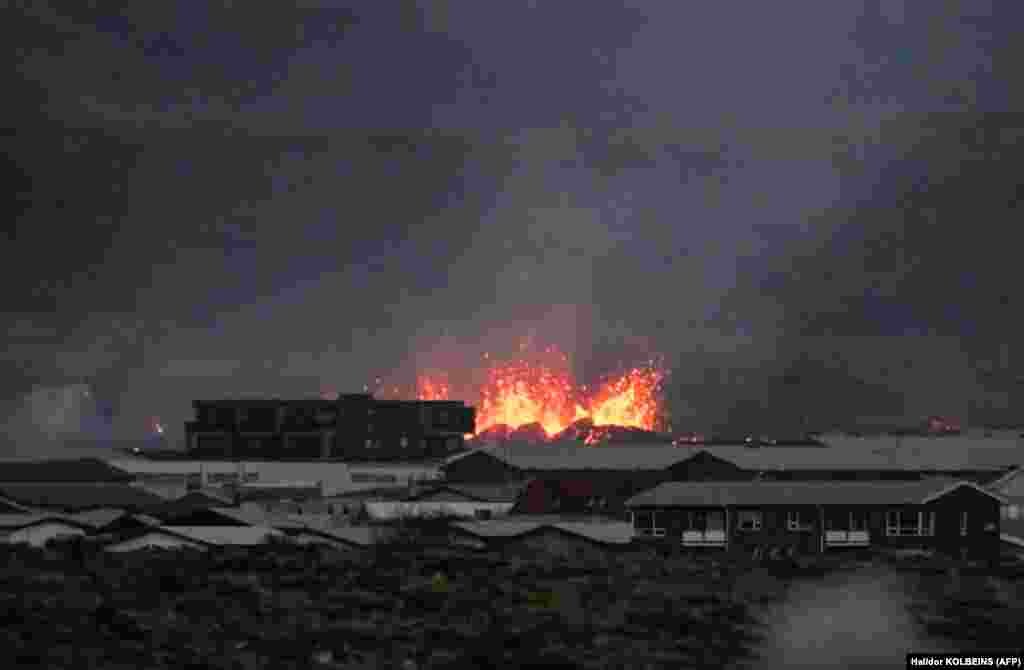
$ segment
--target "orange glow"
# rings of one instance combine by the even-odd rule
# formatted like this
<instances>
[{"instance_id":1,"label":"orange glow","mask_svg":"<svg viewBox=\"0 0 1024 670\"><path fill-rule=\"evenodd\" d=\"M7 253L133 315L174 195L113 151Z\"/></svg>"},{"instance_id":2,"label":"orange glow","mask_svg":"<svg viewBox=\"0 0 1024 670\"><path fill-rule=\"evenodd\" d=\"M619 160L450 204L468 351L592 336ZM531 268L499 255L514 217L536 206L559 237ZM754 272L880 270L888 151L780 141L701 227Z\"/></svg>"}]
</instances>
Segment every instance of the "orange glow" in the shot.
<instances>
[{"instance_id":1,"label":"orange glow","mask_svg":"<svg viewBox=\"0 0 1024 670\"><path fill-rule=\"evenodd\" d=\"M479 390L476 425L478 434L496 425L506 425L513 429L538 423L550 438L579 420L588 418L596 425L611 425L654 430L661 412L660 391L665 372L653 362L630 370L603 383L593 392L586 386L575 386L568 370L568 359L551 346L543 351L552 363L536 363L524 358L501 364L484 353L484 359L488 361L485 380ZM442 375L422 375L418 382L418 397L425 400L450 398L450 389Z\"/></svg>"},{"instance_id":2,"label":"orange glow","mask_svg":"<svg viewBox=\"0 0 1024 670\"><path fill-rule=\"evenodd\" d=\"M449 399L451 394L449 385L442 374L433 376L421 375L417 378L417 398L421 400L445 400Z\"/></svg>"}]
</instances>

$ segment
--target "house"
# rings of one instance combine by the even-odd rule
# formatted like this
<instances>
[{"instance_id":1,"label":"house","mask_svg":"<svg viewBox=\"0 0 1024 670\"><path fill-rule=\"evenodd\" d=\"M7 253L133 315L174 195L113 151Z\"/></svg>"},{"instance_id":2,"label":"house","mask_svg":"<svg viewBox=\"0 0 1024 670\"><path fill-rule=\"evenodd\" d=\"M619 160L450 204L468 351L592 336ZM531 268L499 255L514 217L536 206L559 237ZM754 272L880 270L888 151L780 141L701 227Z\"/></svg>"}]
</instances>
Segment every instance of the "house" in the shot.
<instances>
[{"instance_id":1,"label":"house","mask_svg":"<svg viewBox=\"0 0 1024 670\"><path fill-rule=\"evenodd\" d=\"M465 548L498 552L506 556L525 558L535 558L539 556L555 557L575 561L604 561L610 554L634 551L638 548L633 545L634 529L630 524L608 519L577 521L554 518L539 517L452 523L450 527L449 539L452 545Z\"/></svg>"},{"instance_id":2,"label":"house","mask_svg":"<svg viewBox=\"0 0 1024 670\"><path fill-rule=\"evenodd\" d=\"M231 399L193 402L196 419L185 424L189 454L204 458L233 458L326 460L332 458L351 460L397 460L441 456L463 446L463 436L475 430L475 410L458 401L392 400L375 399L371 394L341 394L335 399Z\"/></svg>"},{"instance_id":3,"label":"house","mask_svg":"<svg viewBox=\"0 0 1024 670\"><path fill-rule=\"evenodd\" d=\"M524 487L524 482L486 484L467 484L449 483L433 485L409 492L399 500L368 500L362 505L366 516L370 521L388 521L413 517L448 516L475 518L488 518L505 515L514 507Z\"/></svg>"},{"instance_id":4,"label":"house","mask_svg":"<svg viewBox=\"0 0 1024 670\"><path fill-rule=\"evenodd\" d=\"M858 546L933 549L952 554L990 557L998 555L1001 497L971 482L933 479L913 482L666 482L627 501L637 535L671 546L720 548L734 551L758 553L765 550L812 553L843 547Z\"/></svg>"},{"instance_id":5,"label":"house","mask_svg":"<svg viewBox=\"0 0 1024 670\"><path fill-rule=\"evenodd\" d=\"M135 511L142 511L163 501L160 497L129 484L117 483L30 483L24 482L10 483L0 483L0 496L27 507L57 511L72 512L101 508L116 508Z\"/></svg>"},{"instance_id":6,"label":"house","mask_svg":"<svg viewBox=\"0 0 1024 670\"><path fill-rule=\"evenodd\" d=\"M26 543L34 546L41 547L51 540L61 539L86 535L92 531L91 526L61 515L47 514L17 514L0 516L0 536L5 543Z\"/></svg>"},{"instance_id":7,"label":"house","mask_svg":"<svg viewBox=\"0 0 1024 670\"><path fill-rule=\"evenodd\" d=\"M485 447L451 458L442 466L446 482L459 483L506 482L536 480L547 483L532 485L525 494L529 502L526 508L532 513L546 513L590 505L603 505L606 513L614 513L632 495L666 480L668 466L691 455L691 449L662 445L606 445L595 447L585 447L574 444L542 445L511 444L498 447ZM580 494L584 490L590 491L587 495Z\"/></svg>"}]
</instances>

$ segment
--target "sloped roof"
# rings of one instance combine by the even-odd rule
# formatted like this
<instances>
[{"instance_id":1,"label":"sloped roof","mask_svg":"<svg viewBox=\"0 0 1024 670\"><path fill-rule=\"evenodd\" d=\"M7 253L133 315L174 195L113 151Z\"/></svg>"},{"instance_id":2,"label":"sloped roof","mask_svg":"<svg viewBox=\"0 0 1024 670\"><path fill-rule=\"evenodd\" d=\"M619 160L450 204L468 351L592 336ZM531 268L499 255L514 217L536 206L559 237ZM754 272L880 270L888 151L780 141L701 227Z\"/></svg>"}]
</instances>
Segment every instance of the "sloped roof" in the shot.
<instances>
[{"instance_id":1,"label":"sloped roof","mask_svg":"<svg viewBox=\"0 0 1024 670\"><path fill-rule=\"evenodd\" d=\"M20 514L0 515L0 527L7 531L17 530L22 528L45 523L58 523L88 531L92 530L92 526L76 520L66 515L32 513L30 514Z\"/></svg>"},{"instance_id":2,"label":"sloped roof","mask_svg":"<svg viewBox=\"0 0 1024 670\"><path fill-rule=\"evenodd\" d=\"M168 525L158 527L162 530L167 530L187 538L210 544L219 545L250 546L264 544L269 537L279 537L283 535L280 531L268 527L252 526L174 526Z\"/></svg>"},{"instance_id":3,"label":"sloped roof","mask_svg":"<svg viewBox=\"0 0 1024 670\"><path fill-rule=\"evenodd\" d=\"M56 483L87 483L121 483L134 481L133 475L110 465L99 458L84 458L80 459L44 460L33 461L19 460L0 460L0 484L11 482Z\"/></svg>"},{"instance_id":4,"label":"sloped roof","mask_svg":"<svg viewBox=\"0 0 1024 670\"><path fill-rule=\"evenodd\" d=\"M365 547L373 545L377 540L376 530L370 527L350 526L326 527L313 527L307 526L300 529L297 534L309 534L359 547Z\"/></svg>"},{"instance_id":5,"label":"sloped roof","mask_svg":"<svg viewBox=\"0 0 1024 670\"><path fill-rule=\"evenodd\" d=\"M474 455L485 454L514 467L524 470L660 470L693 454L691 449L662 444L652 445L639 444L607 445L589 447L571 443L538 445L516 444L492 447L482 447L449 460L447 466Z\"/></svg>"},{"instance_id":6,"label":"sloped roof","mask_svg":"<svg viewBox=\"0 0 1024 670\"><path fill-rule=\"evenodd\" d=\"M870 470L951 472L977 470L1000 470L1016 462L1019 457L1012 449L995 448L953 449L947 448L930 452L923 449L915 450L900 448L878 448L862 443L844 443L825 448L783 447L741 449L733 447L706 447L696 449L692 456L705 452L715 457L732 463L741 469L753 471L788 470Z\"/></svg>"},{"instance_id":7,"label":"sloped roof","mask_svg":"<svg viewBox=\"0 0 1024 670\"><path fill-rule=\"evenodd\" d=\"M96 483L25 483L0 483L0 494L17 502L28 506L70 509L119 508L127 509L148 508L163 502L163 498L140 488L124 484Z\"/></svg>"},{"instance_id":8,"label":"sloped roof","mask_svg":"<svg viewBox=\"0 0 1024 670\"><path fill-rule=\"evenodd\" d=\"M125 510L117 508L97 508L99 509L86 510L72 514L70 518L96 528L100 528L127 514Z\"/></svg>"},{"instance_id":9,"label":"sloped roof","mask_svg":"<svg viewBox=\"0 0 1024 670\"><path fill-rule=\"evenodd\" d=\"M886 505L921 504L934 494L944 492L957 484L983 489L967 482L953 482L947 479L932 479L922 481L902 482L668 482L634 496L626 502L626 507L663 506L695 507L711 506L830 505Z\"/></svg>"},{"instance_id":10,"label":"sloped roof","mask_svg":"<svg viewBox=\"0 0 1024 670\"><path fill-rule=\"evenodd\" d=\"M456 483L447 483L430 486L415 495L406 497L410 501L417 501L443 491L447 491L457 495L463 496L472 501L485 502L515 502L526 486L526 482L514 482L510 483L484 484L472 483L468 484Z\"/></svg>"},{"instance_id":11,"label":"sloped roof","mask_svg":"<svg viewBox=\"0 0 1024 670\"><path fill-rule=\"evenodd\" d=\"M626 522L616 521L597 522L545 520L515 520L509 519L452 523L454 527L484 540L517 538L551 529L604 544L627 544L632 540L634 533L632 525Z\"/></svg>"},{"instance_id":12,"label":"sloped roof","mask_svg":"<svg viewBox=\"0 0 1024 670\"><path fill-rule=\"evenodd\" d=\"M105 544L105 548L109 549L118 545L155 535L160 535L175 538L191 544L197 544L205 548L215 546L215 543L208 542L198 538L187 535L169 527L154 526L133 529L129 531L118 533L116 538Z\"/></svg>"}]
</instances>

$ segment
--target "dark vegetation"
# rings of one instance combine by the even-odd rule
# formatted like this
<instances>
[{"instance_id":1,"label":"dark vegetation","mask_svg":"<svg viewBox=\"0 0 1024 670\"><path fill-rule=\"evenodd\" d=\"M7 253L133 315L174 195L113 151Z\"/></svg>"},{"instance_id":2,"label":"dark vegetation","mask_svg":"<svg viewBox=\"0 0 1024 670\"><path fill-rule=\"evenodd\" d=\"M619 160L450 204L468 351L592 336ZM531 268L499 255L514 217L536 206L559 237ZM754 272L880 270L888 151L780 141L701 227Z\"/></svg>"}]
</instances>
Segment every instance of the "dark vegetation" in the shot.
<instances>
[{"instance_id":1,"label":"dark vegetation","mask_svg":"<svg viewBox=\"0 0 1024 670\"><path fill-rule=\"evenodd\" d=\"M727 667L750 659L763 631L756 618L760 607L783 599L794 574L815 575L797 565L753 566L680 556L613 558L601 567L585 567L554 558L526 560L455 549L429 541L429 531L407 530L392 542L358 553L277 544L263 549L204 552L155 550L113 555L81 542L51 544L46 549L1 545L0 647L11 650L5 667L202 668L644 668ZM918 617L932 634L953 639L971 635L976 641L1004 642L1024 617L1024 588L987 578L920 575Z\"/></svg>"},{"instance_id":2,"label":"dark vegetation","mask_svg":"<svg viewBox=\"0 0 1024 670\"><path fill-rule=\"evenodd\" d=\"M736 576L722 575L707 588L697 567L676 571L676 580L665 579L665 566L656 559L611 562L601 570L583 570L559 560L529 561L395 541L361 555L280 545L258 551L204 552L155 550L112 555L78 543L51 544L45 549L0 545L4 568L0 588L3 648L13 650L7 667L103 668L523 668L646 668L713 667L744 657L757 636L757 625L741 601L750 597ZM781 583L769 580L758 585L761 597L778 597Z\"/></svg>"}]
</instances>

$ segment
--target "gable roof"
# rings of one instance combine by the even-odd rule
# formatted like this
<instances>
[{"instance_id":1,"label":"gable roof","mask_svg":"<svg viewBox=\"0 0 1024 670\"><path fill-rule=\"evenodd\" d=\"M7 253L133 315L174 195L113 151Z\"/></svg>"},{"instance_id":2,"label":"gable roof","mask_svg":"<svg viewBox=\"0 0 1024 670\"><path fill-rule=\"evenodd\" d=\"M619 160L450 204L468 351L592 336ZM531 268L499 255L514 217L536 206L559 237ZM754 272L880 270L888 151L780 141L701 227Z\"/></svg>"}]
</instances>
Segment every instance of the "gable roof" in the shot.
<instances>
[{"instance_id":1,"label":"gable roof","mask_svg":"<svg viewBox=\"0 0 1024 670\"><path fill-rule=\"evenodd\" d=\"M186 526L166 525L158 527L162 530L169 530L187 538L215 545L251 546L263 544L271 537L280 537L284 535L281 531L263 526Z\"/></svg>"},{"instance_id":2,"label":"gable roof","mask_svg":"<svg viewBox=\"0 0 1024 670\"><path fill-rule=\"evenodd\" d=\"M999 471L1013 465L1020 456L1013 450L1000 447L987 449L948 448L934 452L893 448L875 449L863 443L818 448L792 447L754 448L742 449L734 447L708 447L698 448L687 456L691 458L702 452L731 463L744 470L753 471L794 470L845 470L918 471L947 472L986 471Z\"/></svg>"},{"instance_id":3,"label":"gable roof","mask_svg":"<svg viewBox=\"0 0 1024 670\"><path fill-rule=\"evenodd\" d=\"M205 548L209 548L215 546L215 544L196 537L192 537L188 535L171 528L162 526L149 526L129 529L118 532L116 538L106 543L104 548L109 549L113 547L143 538L148 536L159 535L170 537Z\"/></svg>"},{"instance_id":4,"label":"gable roof","mask_svg":"<svg viewBox=\"0 0 1024 670\"><path fill-rule=\"evenodd\" d=\"M100 528L109 524L123 516L128 514L125 510L116 508L98 508L74 513L69 517L77 521L95 528Z\"/></svg>"},{"instance_id":5,"label":"gable roof","mask_svg":"<svg viewBox=\"0 0 1024 670\"><path fill-rule=\"evenodd\" d=\"M543 471L564 470L660 470L691 455L691 449L662 444L653 445L639 444L605 445L588 447L574 443L535 445L517 444L479 448L449 460L446 464L446 468L471 455L487 455L502 463L521 470L539 470Z\"/></svg>"},{"instance_id":6,"label":"gable roof","mask_svg":"<svg viewBox=\"0 0 1024 670\"><path fill-rule=\"evenodd\" d=\"M137 487L125 484L95 483L22 483L0 483L0 494L19 503L34 507L47 507L75 510L115 507L125 509L148 508L164 501L161 497Z\"/></svg>"},{"instance_id":7,"label":"gable roof","mask_svg":"<svg viewBox=\"0 0 1024 670\"><path fill-rule=\"evenodd\" d=\"M77 528L87 532L94 528L90 525L76 520L68 516L64 515L44 514L34 513L35 514L0 515L0 528L7 532L13 531L32 526L48 523L62 524L71 527Z\"/></svg>"},{"instance_id":8,"label":"gable roof","mask_svg":"<svg viewBox=\"0 0 1024 670\"><path fill-rule=\"evenodd\" d=\"M484 484L470 483L466 484L458 483L448 483L431 486L420 492L405 499L409 501L418 501L443 492L448 492L474 502L515 502L524 489L528 482L522 481L508 483Z\"/></svg>"},{"instance_id":9,"label":"gable roof","mask_svg":"<svg viewBox=\"0 0 1024 670\"><path fill-rule=\"evenodd\" d=\"M888 505L923 504L965 485L998 499L994 494L974 484L939 479L907 482L668 482L634 496L625 503L627 507L661 506L700 507L794 505Z\"/></svg>"},{"instance_id":10,"label":"gable roof","mask_svg":"<svg viewBox=\"0 0 1024 670\"><path fill-rule=\"evenodd\" d=\"M0 460L0 482L5 484L9 482L55 483L122 483L134 481L133 475L110 465L99 458L84 458L78 459L44 460Z\"/></svg>"},{"instance_id":11,"label":"gable roof","mask_svg":"<svg viewBox=\"0 0 1024 670\"><path fill-rule=\"evenodd\" d=\"M355 547L363 548L375 544L378 536L376 529L369 527L359 526L318 527L304 526L303 527L286 531L287 535L309 535L343 543Z\"/></svg>"},{"instance_id":12,"label":"gable roof","mask_svg":"<svg viewBox=\"0 0 1024 670\"><path fill-rule=\"evenodd\" d=\"M634 533L632 525L627 522L615 521L563 521L547 519L521 520L498 520L459 522L451 524L454 528L483 540L504 540L523 537L551 530L603 544L627 544L632 540Z\"/></svg>"}]
</instances>

